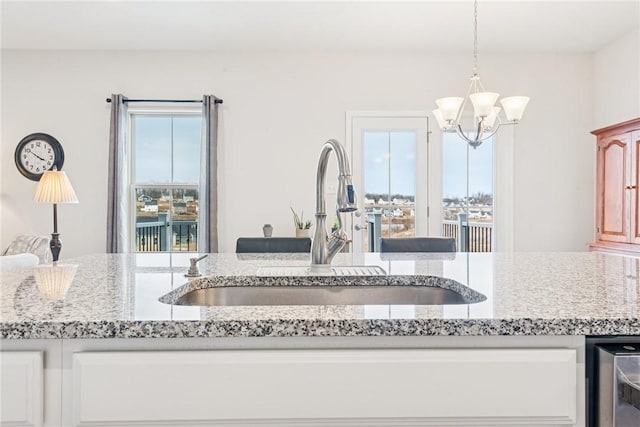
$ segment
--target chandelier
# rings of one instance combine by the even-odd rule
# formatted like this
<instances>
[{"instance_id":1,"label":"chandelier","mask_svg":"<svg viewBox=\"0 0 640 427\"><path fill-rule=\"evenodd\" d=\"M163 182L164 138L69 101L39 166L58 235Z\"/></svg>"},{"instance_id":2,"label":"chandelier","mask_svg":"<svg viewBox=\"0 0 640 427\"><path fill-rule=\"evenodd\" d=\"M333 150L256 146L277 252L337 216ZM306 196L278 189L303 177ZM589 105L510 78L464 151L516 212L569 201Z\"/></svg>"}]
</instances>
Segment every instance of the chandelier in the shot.
<instances>
[{"instance_id":1,"label":"chandelier","mask_svg":"<svg viewBox=\"0 0 640 427\"><path fill-rule=\"evenodd\" d=\"M478 64L478 23L477 0L474 0L474 52L473 73L467 94L465 98L457 97L448 97L440 98L435 101L438 107L433 113L441 130L445 132L455 132L473 148L478 147L482 142L495 134L502 125L514 125L520 121L529 99L525 96L516 96L506 97L501 99L502 108L495 106L500 94L486 91L477 72ZM471 102L474 110L473 127L464 129L461 123L468 98ZM501 120L499 116L503 108L506 121Z\"/></svg>"}]
</instances>

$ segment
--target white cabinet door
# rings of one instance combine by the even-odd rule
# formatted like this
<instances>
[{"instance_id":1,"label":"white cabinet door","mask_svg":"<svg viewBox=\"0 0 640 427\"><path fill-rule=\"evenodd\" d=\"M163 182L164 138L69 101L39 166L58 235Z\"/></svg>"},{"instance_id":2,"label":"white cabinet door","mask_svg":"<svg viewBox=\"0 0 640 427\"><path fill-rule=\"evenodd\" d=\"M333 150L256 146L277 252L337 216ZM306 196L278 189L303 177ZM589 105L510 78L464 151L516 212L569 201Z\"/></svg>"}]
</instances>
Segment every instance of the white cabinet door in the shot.
<instances>
[{"instance_id":1,"label":"white cabinet door","mask_svg":"<svg viewBox=\"0 0 640 427\"><path fill-rule=\"evenodd\" d=\"M379 420L384 420L384 425L573 425L576 419L576 352L572 349L515 349L395 350L285 350L115 352L75 353L73 364L73 404L75 425L185 425L203 423L210 425L257 425L263 423L282 425L317 425L324 422L333 425L382 425Z\"/></svg>"},{"instance_id":2,"label":"white cabinet door","mask_svg":"<svg viewBox=\"0 0 640 427\"><path fill-rule=\"evenodd\" d=\"M41 352L33 351L2 351L0 355L0 393L1 397L0 414L0 423L3 427L14 426L41 426L43 422L43 360Z\"/></svg>"}]
</instances>

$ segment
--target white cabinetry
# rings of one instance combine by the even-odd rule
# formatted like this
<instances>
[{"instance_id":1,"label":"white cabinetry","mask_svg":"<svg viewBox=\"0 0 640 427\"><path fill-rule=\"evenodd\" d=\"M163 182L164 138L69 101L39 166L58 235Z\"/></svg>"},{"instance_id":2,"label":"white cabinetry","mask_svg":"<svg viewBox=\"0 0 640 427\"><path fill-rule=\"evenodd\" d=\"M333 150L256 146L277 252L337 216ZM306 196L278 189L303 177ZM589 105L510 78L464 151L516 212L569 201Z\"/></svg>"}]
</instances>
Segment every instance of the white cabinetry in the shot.
<instances>
[{"instance_id":1,"label":"white cabinetry","mask_svg":"<svg viewBox=\"0 0 640 427\"><path fill-rule=\"evenodd\" d=\"M73 355L72 408L74 425L128 426L175 425L346 425L424 426L459 425L526 426L575 425L577 394L575 349L360 349L352 350L328 349L324 350L246 350L78 352Z\"/></svg>"},{"instance_id":2,"label":"white cabinetry","mask_svg":"<svg viewBox=\"0 0 640 427\"><path fill-rule=\"evenodd\" d=\"M0 394L1 398L0 411L0 423L3 427L16 426L43 426L43 362L42 353L37 351L2 351L0 355Z\"/></svg>"}]
</instances>

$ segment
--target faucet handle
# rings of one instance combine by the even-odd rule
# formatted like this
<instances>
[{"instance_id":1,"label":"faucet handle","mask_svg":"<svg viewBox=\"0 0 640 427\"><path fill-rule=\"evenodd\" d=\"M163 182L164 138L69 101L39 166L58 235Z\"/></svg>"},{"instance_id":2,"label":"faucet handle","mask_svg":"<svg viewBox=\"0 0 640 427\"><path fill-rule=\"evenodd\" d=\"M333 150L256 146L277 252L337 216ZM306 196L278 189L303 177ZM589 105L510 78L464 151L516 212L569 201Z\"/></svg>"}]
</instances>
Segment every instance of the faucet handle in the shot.
<instances>
[{"instance_id":1,"label":"faucet handle","mask_svg":"<svg viewBox=\"0 0 640 427\"><path fill-rule=\"evenodd\" d=\"M328 242L327 247L327 258L329 264L331 260L346 244L349 240L348 236L344 230L339 229L334 232Z\"/></svg>"}]
</instances>

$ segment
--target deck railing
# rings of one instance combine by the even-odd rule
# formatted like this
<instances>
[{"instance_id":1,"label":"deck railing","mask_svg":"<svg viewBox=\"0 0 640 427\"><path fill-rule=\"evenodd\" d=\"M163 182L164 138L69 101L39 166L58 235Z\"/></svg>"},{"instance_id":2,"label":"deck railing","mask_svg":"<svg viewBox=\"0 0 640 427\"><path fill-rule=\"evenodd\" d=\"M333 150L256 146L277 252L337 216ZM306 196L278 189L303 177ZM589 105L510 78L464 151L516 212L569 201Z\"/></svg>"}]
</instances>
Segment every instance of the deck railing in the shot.
<instances>
[{"instance_id":1,"label":"deck railing","mask_svg":"<svg viewBox=\"0 0 640 427\"><path fill-rule=\"evenodd\" d=\"M136 223L136 232L135 236L136 242L135 247L137 252L193 252L197 251L197 221L169 221L168 218L162 215L158 215L158 221Z\"/></svg>"},{"instance_id":2,"label":"deck railing","mask_svg":"<svg viewBox=\"0 0 640 427\"><path fill-rule=\"evenodd\" d=\"M443 224L442 235L446 237L453 237L456 241L458 251L463 252L492 252L492 231L493 223L469 222L462 220L457 221L443 220Z\"/></svg>"}]
</instances>

